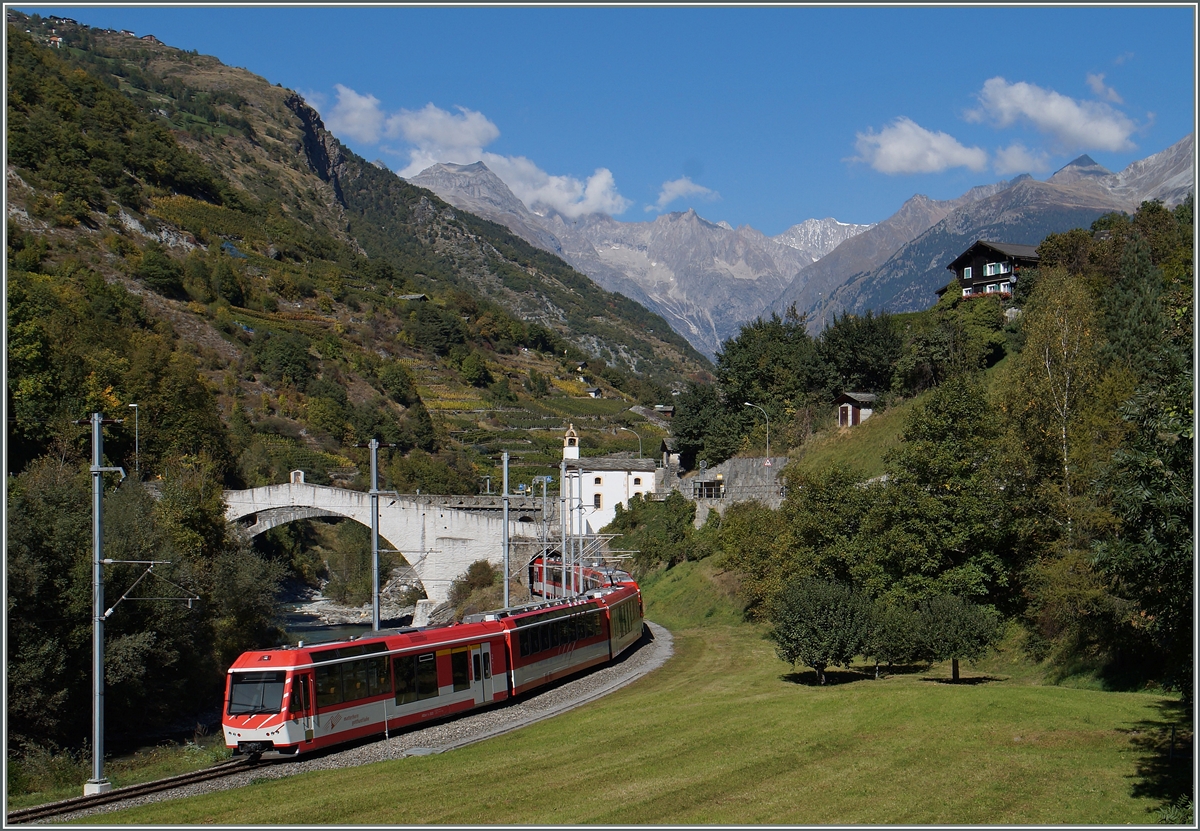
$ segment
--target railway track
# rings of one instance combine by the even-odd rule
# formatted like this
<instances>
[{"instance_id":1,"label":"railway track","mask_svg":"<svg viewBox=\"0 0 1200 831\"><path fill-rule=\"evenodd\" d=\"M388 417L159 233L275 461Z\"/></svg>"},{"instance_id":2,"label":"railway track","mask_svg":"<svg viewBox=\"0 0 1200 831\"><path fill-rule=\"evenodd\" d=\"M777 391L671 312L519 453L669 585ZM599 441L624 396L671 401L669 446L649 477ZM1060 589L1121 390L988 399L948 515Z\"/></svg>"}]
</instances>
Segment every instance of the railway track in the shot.
<instances>
[{"instance_id":1,"label":"railway track","mask_svg":"<svg viewBox=\"0 0 1200 831\"><path fill-rule=\"evenodd\" d=\"M33 807L11 811L6 814L6 825L17 824L50 818L146 795L241 773L270 763L244 757L219 764L209 768L154 781L119 788L100 794L81 796Z\"/></svg>"}]
</instances>

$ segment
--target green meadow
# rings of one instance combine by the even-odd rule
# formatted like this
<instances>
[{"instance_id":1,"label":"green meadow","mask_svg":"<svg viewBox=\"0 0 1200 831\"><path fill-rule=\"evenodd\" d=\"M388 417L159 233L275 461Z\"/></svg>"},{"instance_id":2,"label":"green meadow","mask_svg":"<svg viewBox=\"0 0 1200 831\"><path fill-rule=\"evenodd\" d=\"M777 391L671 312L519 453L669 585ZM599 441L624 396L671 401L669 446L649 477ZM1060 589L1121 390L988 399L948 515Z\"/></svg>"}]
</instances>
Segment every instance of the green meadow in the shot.
<instances>
[{"instance_id":1,"label":"green meadow","mask_svg":"<svg viewBox=\"0 0 1200 831\"><path fill-rule=\"evenodd\" d=\"M350 825L437 824L1151 824L1172 786L1192 776L1188 762L1168 759L1169 726L1183 717L1177 700L1161 695L1040 685L1037 670L1004 653L964 670L964 683L950 684L945 665L872 679L868 666L832 672L828 687L814 686L812 672L782 664L762 629L743 623L720 572L705 562L682 564L645 582L648 617L672 629L676 654L664 667L598 702L522 730L448 753L263 781L237 790L145 806L92 818L97 823Z\"/></svg>"}]
</instances>

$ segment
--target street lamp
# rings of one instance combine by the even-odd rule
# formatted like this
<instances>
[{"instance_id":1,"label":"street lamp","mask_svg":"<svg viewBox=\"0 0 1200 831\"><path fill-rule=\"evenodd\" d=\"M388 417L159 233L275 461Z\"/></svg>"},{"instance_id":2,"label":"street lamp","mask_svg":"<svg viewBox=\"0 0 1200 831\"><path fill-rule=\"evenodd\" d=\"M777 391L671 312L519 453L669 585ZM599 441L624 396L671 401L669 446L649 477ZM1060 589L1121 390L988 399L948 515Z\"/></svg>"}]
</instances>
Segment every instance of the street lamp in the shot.
<instances>
[{"instance_id":1,"label":"street lamp","mask_svg":"<svg viewBox=\"0 0 1200 831\"><path fill-rule=\"evenodd\" d=\"M622 430L633 433L638 439L639 444L638 459L642 458L642 440L639 434L629 428L621 426L618 426L617 429Z\"/></svg>"},{"instance_id":2,"label":"street lamp","mask_svg":"<svg viewBox=\"0 0 1200 831\"><path fill-rule=\"evenodd\" d=\"M765 466L770 466L771 464L769 448L769 417L766 410L760 406L747 401L748 402L744 402L745 406L753 407L763 412L766 424L766 459Z\"/></svg>"},{"instance_id":3,"label":"street lamp","mask_svg":"<svg viewBox=\"0 0 1200 831\"><path fill-rule=\"evenodd\" d=\"M135 474L140 479L140 449L138 425L138 419L139 411L137 403L132 403L127 406L135 410Z\"/></svg>"}]
</instances>

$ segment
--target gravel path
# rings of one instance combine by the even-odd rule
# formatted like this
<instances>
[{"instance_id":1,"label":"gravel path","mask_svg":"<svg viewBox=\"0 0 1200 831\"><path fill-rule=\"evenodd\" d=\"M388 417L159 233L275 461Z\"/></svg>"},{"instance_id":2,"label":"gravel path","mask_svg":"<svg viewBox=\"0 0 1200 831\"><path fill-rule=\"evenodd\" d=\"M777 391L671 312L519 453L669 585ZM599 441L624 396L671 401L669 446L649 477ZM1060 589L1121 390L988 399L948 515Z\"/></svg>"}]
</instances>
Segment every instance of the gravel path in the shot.
<instances>
[{"instance_id":1,"label":"gravel path","mask_svg":"<svg viewBox=\"0 0 1200 831\"><path fill-rule=\"evenodd\" d=\"M271 765L224 778L113 803L97 808L60 816L44 823L58 823L131 806L240 787L254 780L283 777L316 770L338 769L392 759L445 752L512 731L587 703L628 684L662 665L673 653L672 635L661 626L647 621L647 629L634 649L615 662L568 681L556 684L543 692L473 714L402 732L387 739L366 742L346 749Z\"/></svg>"}]
</instances>

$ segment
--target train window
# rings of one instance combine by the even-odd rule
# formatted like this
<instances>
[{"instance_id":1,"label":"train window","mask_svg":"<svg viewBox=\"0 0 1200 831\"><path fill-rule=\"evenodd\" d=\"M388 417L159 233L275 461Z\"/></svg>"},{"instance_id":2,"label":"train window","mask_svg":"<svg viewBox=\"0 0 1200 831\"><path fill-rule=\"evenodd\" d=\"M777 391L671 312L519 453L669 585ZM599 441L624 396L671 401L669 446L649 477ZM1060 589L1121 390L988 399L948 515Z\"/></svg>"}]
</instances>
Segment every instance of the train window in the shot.
<instances>
[{"instance_id":1,"label":"train window","mask_svg":"<svg viewBox=\"0 0 1200 831\"><path fill-rule=\"evenodd\" d=\"M419 700L437 696L439 691L435 653L426 653L417 658L417 692Z\"/></svg>"},{"instance_id":2,"label":"train window","mask_svg":"<svg viewBox=\"0 0 1200 831\"><path fill-rule=\"evenodd\" d=\"M289 708L292 718L296 718L308 713L310 709L309 702L309 686L305 677L297 675L293 677L292 688L292 694L290 700Z\"/></svg>"},{"instance_id":3,"label":"train window","mask_svg":"<svg viewBox=\"0 0 1200 831\"><path fill-rule=\"evenodd\" d=\"M275 672L240 672L232 674L228 715L242 715L276 713L281 712L284 688L285 671Z\"/></svg>"},{"instance_id":4,"label":"train window","mask_svg":"<svg viewBox=\"0 0 1200 831\"><path fill-rule=\"evenodd\" d=\"M409 703L417 700L416 677L416 662L414 656L401 656L393 659L393 668L395 687L395 701L397 705Z\"/></svg>"},{"instance_id":5,"label":"train window","mask_svg":"<svg viewBox=\"0 0 1200 831\"><path fill-rule=\"evenodd\" d=\"M453 687L454 691L460 691L469 689L470 685L469 672L469 654L467 650L459 650L451 653L451 667Z\"/></svg>"},{"instance_id":6,"label":"train window","mask_svg":"<svg viewBox=\"0 0 1200 831\"><path fill-rule=\"evenodd\" d=\"M477 681L482 679L480 660L480 655L477 653L473 655L473 679Z\"/></svg>"},{"instance_id":7,"label":"train window","mask_svg":"<svg viewBox=\"0 0 1200 831\"><path fill-rule=\"evenodd\" d=\"M483 655L483 679L491 679L490 653L486 652Z\"/></svg>"},{"instance_id":8,"label":"train window","mask_svg":"<svg viewBox=\"0 0 1200 831\"><path fill-rule=\"evenodd\" d=\"M435 654L428 653L420 656L401 656L393 658L393 670L395 682L395 701L398 706L419 700L438 696L438 690Z\"/></svg>"},{"instance_id":9,"label":"train window","mask_svg":"<svg viewBox=\"0 0 1200 831\"><path fill-rule=\"evenodd\" d=\"M387 670L387 659L383 656L370 659L366 662L368 666L368 682L370 695L374 696L391 692L391 679Z\"/></svg>"},{"instance_id":10,"label":"train window","mask_svg":"<svg viewBox=\"0 0 1200 831\"><path fill-rule=\"evenodd\" d=\"M343 699L341 674L343 665L337 664L328 664L315 667L316 699L318 708L323 708L341 703Z\"/></svg>"},{"instance_id":11,"label":"train window","mask_svg":"<svg viewBox=\"0 0 1200 831\"><path fill-rule=\"evenodd\" d=\"M522 658L530 655L530 640L529 633L527 630L518 631L519 652Z\"/></svg>"},{"instance_id":12,"label":"train window","mask_svg":"<svg viewBox=\"0 0 1200 831\"><path fill-rule=\"evenodd\" d=\"M342 678L343 682L343 701L352 701L364 698L369 695L368 675L368 662L360 660L348 663L343 666Z\"/></svg>"},{"instance_id":13,"label":"train window","mask_svg":"<svg viewBox=\"0 0 1200 831\"><path fill-rule=\"evenodd\" d=\"M540 643L540 651L550 649L550 641L549 624L544 624L537 627Z\"/></svg>"}]
</instances>

